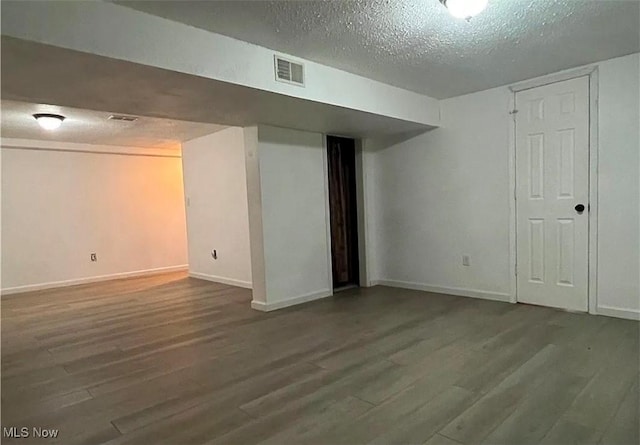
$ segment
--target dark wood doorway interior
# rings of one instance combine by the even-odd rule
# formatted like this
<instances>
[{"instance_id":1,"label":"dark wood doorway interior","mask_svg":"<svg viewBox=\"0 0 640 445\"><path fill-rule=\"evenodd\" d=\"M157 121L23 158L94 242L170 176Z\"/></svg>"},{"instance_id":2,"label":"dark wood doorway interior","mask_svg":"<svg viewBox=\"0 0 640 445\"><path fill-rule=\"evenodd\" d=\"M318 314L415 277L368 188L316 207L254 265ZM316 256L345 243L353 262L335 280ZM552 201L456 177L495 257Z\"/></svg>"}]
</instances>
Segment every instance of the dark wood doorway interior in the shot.
<instances>
[{"instance_id":1,"label":"dark wood doorway interior","mask_svg":"<svg viewBox=\"0 0 640 445\"><path fill-rule=\"evenodd\" d=\"M351 139L333 136L327 136L329 188L329 199L333 289L350 286L360 286L359 268L358 237L355 147L355 141Z\"/></svg>"}]
</instances>

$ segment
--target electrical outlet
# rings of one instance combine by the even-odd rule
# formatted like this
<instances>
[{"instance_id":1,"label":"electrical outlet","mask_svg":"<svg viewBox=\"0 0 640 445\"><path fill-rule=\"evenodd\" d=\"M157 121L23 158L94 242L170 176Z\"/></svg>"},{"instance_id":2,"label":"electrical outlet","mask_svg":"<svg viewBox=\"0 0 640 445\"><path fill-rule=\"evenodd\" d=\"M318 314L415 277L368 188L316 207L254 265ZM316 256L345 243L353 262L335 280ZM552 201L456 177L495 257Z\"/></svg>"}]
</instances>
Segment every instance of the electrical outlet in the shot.
<instances>
[{"instance_id":1,"label":"electrical outlet","mask_svg":"<svg viewBox=\"0 0 640 445\"><path fill-rule=\"evenodd\" d=\"M91 253L90 256L91 261L93 262L97 262L97 254L95 253Z\"/></svg>"},{"instance_id":2,"label":"electrical outlet","mask_svg":"<svg viewBox=\"0 0 640 445\"><path fill-rule=\"evenodd\" d=\"M468 255L463 255L462 258L462 265L465 266L470 266L471 262L470 260L470 256Z\"/></svg>"},{"instance_id":3,"label":"electrical outlet","mask_svg":"<svg viewBox=\"0 0 640 445\"><path fill-rule=\"evenodd\" d=\"M211 251L212 258L215 260L217 260L218 256L217 254L217 250L215 249Z\"/></svg>"}]
</instances>

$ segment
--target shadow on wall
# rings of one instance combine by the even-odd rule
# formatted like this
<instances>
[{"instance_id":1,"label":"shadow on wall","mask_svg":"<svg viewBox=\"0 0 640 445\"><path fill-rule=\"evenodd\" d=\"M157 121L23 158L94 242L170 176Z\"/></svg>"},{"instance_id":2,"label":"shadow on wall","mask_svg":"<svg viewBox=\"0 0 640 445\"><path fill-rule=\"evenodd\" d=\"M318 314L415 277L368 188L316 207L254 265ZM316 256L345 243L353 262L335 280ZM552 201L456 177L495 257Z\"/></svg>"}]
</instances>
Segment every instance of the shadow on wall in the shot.
<instances>
[{"instance_id":1,"label":"shadow on wall","mask_svg":"<svg viewBox=\"0 0 640 445\"><path fill-rule=\"evenodd\" d=\"M394 146L429 132L437 129L436 127L426 130L419 130L401 133L388 136L366 139L365 146L364 146L367 151L374 151L372 152L383 150Z\"/></svg>"}]
</instances>

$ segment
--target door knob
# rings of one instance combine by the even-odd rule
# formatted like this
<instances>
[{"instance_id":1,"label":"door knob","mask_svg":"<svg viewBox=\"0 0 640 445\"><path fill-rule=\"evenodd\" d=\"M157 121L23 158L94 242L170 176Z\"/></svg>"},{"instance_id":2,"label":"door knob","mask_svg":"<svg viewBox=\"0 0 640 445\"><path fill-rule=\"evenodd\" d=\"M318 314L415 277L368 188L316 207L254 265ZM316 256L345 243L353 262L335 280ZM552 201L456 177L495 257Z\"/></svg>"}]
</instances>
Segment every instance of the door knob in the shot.
<instances>
[{"instance_id":1,"label":"door knob","mask_svg":"<svg viewBox=\"0 0 640 445\"><path fill-rule=\"evenodd\" d=\"M579 204L575 206L575 211L576 209L577 213L582 214L584 212L585 208L586 207L582 204Z\"/></svg>"}]
</instances>

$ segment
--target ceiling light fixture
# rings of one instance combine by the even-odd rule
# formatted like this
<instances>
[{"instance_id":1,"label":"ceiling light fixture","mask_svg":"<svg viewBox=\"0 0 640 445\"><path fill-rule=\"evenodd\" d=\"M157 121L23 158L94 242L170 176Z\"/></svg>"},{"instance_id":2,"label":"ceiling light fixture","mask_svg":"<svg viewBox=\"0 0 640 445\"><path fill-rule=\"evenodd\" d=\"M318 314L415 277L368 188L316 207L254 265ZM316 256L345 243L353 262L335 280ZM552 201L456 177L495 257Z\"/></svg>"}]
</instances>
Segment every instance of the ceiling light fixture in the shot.
<instances>
[{"instance_id":1,"label":"ceiling light fixture","mask_svg":"<svg viewBox=\"0 0 640 445\"><path fill-rule=\"evenodd\" d=\"M55 114L43 113L35 114L33 116L42 128L48 130L52 130L56 129L60 127L65 118L64 116L59 115Z\"/></svg>"},{"instance_id":2,"label":"ceiling light fixture","mask_svg":"<svg viewBox=\"0 0 640 445\"><path fill-rule=\"evenodd\" d=\"M468 20L482 12L487 6L489 0L439 0L448 10L451 15L457 18Z\"/></svg>"}]
</instances>

